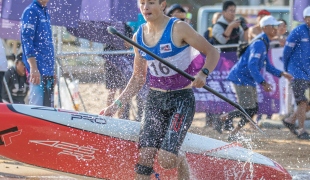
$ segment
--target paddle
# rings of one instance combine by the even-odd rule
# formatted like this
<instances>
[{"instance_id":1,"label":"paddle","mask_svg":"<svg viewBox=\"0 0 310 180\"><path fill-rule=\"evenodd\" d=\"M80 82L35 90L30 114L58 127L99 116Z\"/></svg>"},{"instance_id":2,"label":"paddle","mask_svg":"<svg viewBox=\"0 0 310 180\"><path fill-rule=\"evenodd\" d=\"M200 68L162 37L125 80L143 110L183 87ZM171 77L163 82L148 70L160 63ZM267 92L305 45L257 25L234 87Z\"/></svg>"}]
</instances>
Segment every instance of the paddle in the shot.
<instances>
[{"instance_id":1,"label":"paddle","mask_svg":"<svg viewBox=\"0 0 310 180\"><path fill-rule=\"evenodd\" d=\"M122 34L121 34L114 28L110 26L107 29L110 34L116 35L129 43L143 51L159 61L167 66L185 77L190 80L194 82L195 78L187 73L181 70L176 67L150 51L143 47L138 44ZM242 113L261 133L267 136L265 132L260 129L257 125L246 112L240 105L232 101L219 93L206 85L205 85L202 87L218 97L227 102L231 105L238 109L238 110L242 112Z\"/></svg>"}]
</instances>

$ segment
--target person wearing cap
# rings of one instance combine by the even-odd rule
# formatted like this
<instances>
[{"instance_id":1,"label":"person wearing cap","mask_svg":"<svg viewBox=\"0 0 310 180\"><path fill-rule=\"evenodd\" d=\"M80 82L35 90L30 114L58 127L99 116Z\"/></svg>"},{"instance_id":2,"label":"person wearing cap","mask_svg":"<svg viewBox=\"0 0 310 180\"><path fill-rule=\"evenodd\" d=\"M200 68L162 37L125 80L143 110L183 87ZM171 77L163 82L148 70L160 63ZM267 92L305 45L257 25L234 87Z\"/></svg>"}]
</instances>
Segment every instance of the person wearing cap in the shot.
<instances>
[{"instance_id":1,"label":"person wearing cap","mask_svg":"<svg viewBox=\"0 0 310 180\"><path fill-rule=\"evenodd\" d=\"M290 129L291 132L297 135L297 138L302 139L310 139L309 133L305 129L304 123L306 118L306 114L307 106L309 102L305 96L306 89L310 88L310 33L310 6L303 10L303 15L305 23L298 26L291 32L287 38L283 53L284 70L292 74L294 78L291 85L297 106L297 108L295 112L287 118L283 119L282 121L285 126ZM298 118L298 129L295 129L295 123Z\"/></svg>"},{"instance_id":2,"label":"person wearing cap","mask_svg":"<svg viewBox=\"0 0 310 180\"><path fill-rule=\"evenodd\" d=\"M238 62L234 65L229 74L227 79L233 83L233 87L236 93L238 102L252 118L259 110L257 96L256 84L261 84L263 88L266 92L270 92L272 89L272 85L267 82L264 78L260 72L264 68L270 73L275 76L280 77L282 76L291 81L292 77L289 73L276 69L270 62L268 55L268 51L270 40L277 35L277 28L280 22L276 20L273 16L266 16L261 19L260 24L261 29L262 28L263 32L255 38L245 51L241 56ZM238 138L237 133L248 121L238 110L232 111L226 114L221 115L220 120L217 126L218 127L225 121L229 120L236 117L242 117L238 124L231 133L228 138L228 140L235 140Z\"/></svg>"},{"instance_id":3,"label":"person wearing cap","mask_svg":"<svg viewBox=\"0 0 310 180\"><path fill-rule=\"evenodd\" d=\"M16 58L15 62L15 66L13 66L6 71L4 77L6 81L9 91L9 93L7 91L3 85L2 90L2 97L3 102L7 103L11 103L9 98L9 94L10 94L12 98L14 104L25 104L25 98L27 95L29 88L28 81L27 83L26 71L25 66L22 60L22 53L20 53Z\"/></svg>"},{"instance_id":4,"label":"person wearing cap","mask_svg":"<svg viewBox=\"0 0 310 180\"><path fill-rule=\"evenodd\" d=\"M170 17L175 17L183 21L185 21L186 17L186 12L182 6L178 4L174 4L170 6L167 10L167 11L166 15Z\"/></svg>"},{"instance_id":5,"label":"person wearing cap","mask_svg":"<svg viewBox=\"0 0 310 180\"><path fill-rule=\"evenodd\" d=\"M248 40L249 42L262 32L262 30L259 23L261 19L265 16L271 15L272 14L268 11L263 9L264 10L260 10L257 15L257 24L253 26L250 27L248 33Z\"/></svg>"}]
</instances>

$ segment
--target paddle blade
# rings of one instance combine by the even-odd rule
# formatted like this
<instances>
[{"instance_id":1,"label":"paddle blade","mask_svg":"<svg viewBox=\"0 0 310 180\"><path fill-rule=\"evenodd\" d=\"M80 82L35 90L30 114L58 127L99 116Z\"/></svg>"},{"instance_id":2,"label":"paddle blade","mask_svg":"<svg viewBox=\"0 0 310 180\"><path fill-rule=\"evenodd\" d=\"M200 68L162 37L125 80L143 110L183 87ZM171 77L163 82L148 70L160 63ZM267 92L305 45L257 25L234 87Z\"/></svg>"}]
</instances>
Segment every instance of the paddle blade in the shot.
<instances>
[{"instance_id":1,"label":"paddle blade","mask_svg":"<svg viewBox=\"0 0 310 180\"><path fill-rule=\"evenodd\" d=\"M107 28L108 32L112 34L117 34L117 30L111 26L110 26L108 27Z\"/></svg>"}]
</instances>

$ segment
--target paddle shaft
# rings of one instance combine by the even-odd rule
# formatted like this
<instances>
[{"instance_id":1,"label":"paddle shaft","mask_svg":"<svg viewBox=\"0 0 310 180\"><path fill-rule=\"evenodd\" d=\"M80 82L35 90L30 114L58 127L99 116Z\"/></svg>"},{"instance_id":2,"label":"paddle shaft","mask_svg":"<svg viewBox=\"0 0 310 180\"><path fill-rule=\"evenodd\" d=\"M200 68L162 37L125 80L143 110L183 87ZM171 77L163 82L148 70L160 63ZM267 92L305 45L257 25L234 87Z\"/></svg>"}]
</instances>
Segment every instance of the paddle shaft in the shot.
<instances>
[{"instance_id":1,"label":"paddle shaft","mask_svg":"<svg viewBox=\"0 0 310 180\"><path fill-rule=\"evenodd\" d=\"M9 98L10 103L12 104L15 102L13 102L10 90L9 90L7 82L5 78L3 78L3 83Z\"/></svg>"},{"instance_id":2,"label":"paddle shaft","mask_svg":"<svg viewBox=\"0 0 310 180\"><path fill-rule=\"evenodd\" d=\"M185 77L190 80L194 82L195 78L187 73L179 69L170 63L158 56L153 53L147 49L138 44L129 38L120 33L114 28L110 26L107 29L110 33L116 35L129 43L143 51L159 61L167 66ZM216 91L206 85L204 85L203 88L220 98L236 108L240 111L241 111L244 116L263 134L267 136L264 131L262 131L252 119L240 105L232 101Z\"/></svg>"}]
</instances>

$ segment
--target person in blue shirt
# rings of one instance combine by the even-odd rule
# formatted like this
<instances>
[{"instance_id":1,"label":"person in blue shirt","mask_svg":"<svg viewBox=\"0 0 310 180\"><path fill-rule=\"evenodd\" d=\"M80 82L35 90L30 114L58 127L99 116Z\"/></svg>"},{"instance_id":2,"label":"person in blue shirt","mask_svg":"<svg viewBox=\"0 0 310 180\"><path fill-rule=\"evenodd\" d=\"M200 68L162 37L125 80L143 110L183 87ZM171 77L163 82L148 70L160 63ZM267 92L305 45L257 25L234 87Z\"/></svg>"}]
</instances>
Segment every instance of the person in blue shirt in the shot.
<instances>
[{"instance_id":1,"label":"person in blue shirt","mask_svg":"<svg viewBox=\"0 0 310 180\"><path fill-rule=\"evenodd\" d=\"M306 117L306 113L308 102L307 98L305 96L305 90L310 88L310 25L310 6L303 11L303 14L305 23L297 27L291 32L286 41L283 53L284 69L290 73L291 73L294 78L291 84L297 107L296 111L292 115L287 118L282 120L283 124L290 129L292 133L296 134L299 139L310 139L310 135L306 132L304 124ZM299 129L295 130L295 122L298 118Z\"/></svg>"},{"instance_id":2,"label":"person in blue shirt","mask_svg":"<svg viewBox=\"0 0 310 180\"><path fill-rule=\"evenodd\" d=\"M266 68L266 70L275 76L280 77L282 76L290 80L293 78L289 73L280 71L273 66L270 62L268 56L268 51L270 40L277 35L277 28L280 22L276 20L273 16L265 16L260 20L260 25L263 31L264 32L256 37L241 56L239 60L233 67L230 72L228 76L228 80L232 82L236 93L238 102L252 118L257 112L259 107L258 106L256 84L261 84L264 90L268 92L272 90L272 85L265 81L265 80L260 72L262 68ZM228 137L228 140L237 140L237 133L248 121L238 110L221 115L221 119L218 124L216 128L221 128L221 124L225 121L237 117L242 117L238 124L231 133Z\"/></svg>"},{"instance_id":3,"label":"person in blue shirt","mask_svg":"<svg viewBox=\"0 0 310 180\"><path fill-rule=\"evenodd\" d=\"M34 0L24 11L22 15L21 22L21 40L23 52L23 61L27 70L29 85L30 89L29 96L29 104L33 105L46 106L53 107L54 83L54 65L55 61L54 56L54 49L52 35L50 16L47 9L47 4L50 0Z\"/></svg>"}]
</instances>

